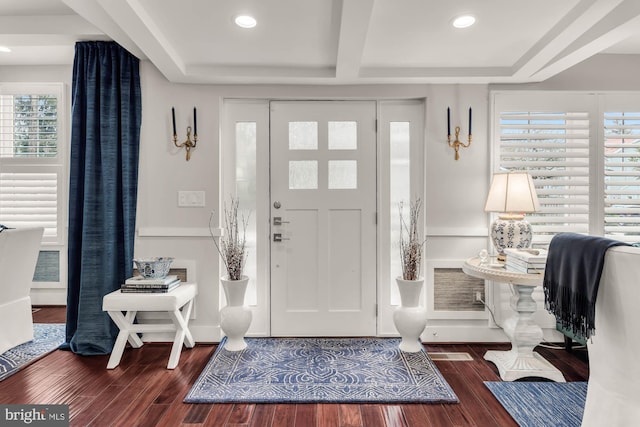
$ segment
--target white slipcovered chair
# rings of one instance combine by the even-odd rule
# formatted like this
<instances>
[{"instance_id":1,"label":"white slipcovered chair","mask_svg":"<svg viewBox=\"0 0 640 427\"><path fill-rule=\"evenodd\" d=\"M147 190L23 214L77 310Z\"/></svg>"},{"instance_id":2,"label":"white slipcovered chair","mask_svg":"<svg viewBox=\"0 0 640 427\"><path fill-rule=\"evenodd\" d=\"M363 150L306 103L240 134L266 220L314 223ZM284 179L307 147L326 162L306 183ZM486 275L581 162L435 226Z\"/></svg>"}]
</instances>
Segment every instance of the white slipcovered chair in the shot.
<instances>
[{"instance_id":1,"label":"white slipcovered chair","mask_svg":"<svg viewBox=\"0 0 640 427\"><path fill-rule=\"evenodd\" d=\"M617 246L607 251L597 295L595 314L595 334L587 341L590 371L587 396L582 427L618 427L639 425L640 421L640 364L637 359L640 352L640 316L637 311L640 304L640 247Z\"/></svg>"},{"instance_id":2,"label":"white slipcovered chair","mask_svg":"<svg viewBox=\"0 0 640 427\"><path fill-rule=\"evenodd\" d=\"M33 340L33 326L31 306L30 291L43 233L43 227L38 228L6 229L0 233L0 326L0 354L18 345Z\"/></svg>"}]
</instances>

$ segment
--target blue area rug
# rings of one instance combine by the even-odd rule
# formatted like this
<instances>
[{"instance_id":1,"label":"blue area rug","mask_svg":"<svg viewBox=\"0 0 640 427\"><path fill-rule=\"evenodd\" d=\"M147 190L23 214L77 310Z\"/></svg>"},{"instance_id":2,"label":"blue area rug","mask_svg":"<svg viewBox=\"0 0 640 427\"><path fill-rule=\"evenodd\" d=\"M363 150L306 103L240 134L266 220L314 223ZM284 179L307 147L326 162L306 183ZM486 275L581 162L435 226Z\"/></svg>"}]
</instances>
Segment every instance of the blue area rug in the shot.
<instances>
[{"instance_id":1,"label":"blue area rug","mask_svg":"<svg viewBox=\"0 0 640 427\"><path fill-rule=\"evenodd\" d=\"M582 419L587 391L587 382L570 382L566 383L544 382L485 382L485 384L520 427L580 427Z\"/></svg>"},{"instance_id":2,"label":"blue area rug","mask_svg":"<svg viewBox=\"0 0 640 427\"><path fill-rule=\"evenodd\" d=\"M339 402L343 403L390 402L457 403L458 398L438 370L425 351L414 353L401 352L398 348L400 338L249 338L247 349L237 352L225 351L223 340L184 400L188 403L211 403L224 402L247 403L284 402Z\"/></svg>"},{"instance_id":3,"label":"blue area rug","mask_svg":"<svg viewBox=\"0 0 640 427\"><path fill-rule=\"evenodd\" d=\"M26 343L17 346L0 355L0 381L1 381L14 374L24 367L56 349L64 342L65 336L65 324L34 324L34 339Z\"/></svg>"}]
</instances>

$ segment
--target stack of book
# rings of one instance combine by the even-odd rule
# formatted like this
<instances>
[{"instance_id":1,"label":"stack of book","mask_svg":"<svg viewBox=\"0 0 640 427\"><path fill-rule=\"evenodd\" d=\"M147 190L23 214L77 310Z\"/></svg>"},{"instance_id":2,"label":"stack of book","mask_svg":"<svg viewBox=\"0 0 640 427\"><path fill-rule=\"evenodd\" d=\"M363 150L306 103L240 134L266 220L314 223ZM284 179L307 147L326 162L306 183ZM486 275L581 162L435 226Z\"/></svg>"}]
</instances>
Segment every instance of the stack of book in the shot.
<instances>
[{"instance_id":1,"label":"stack of book","mask_svg":"<svg viewBox=\"0 0 640 427\"><path fill-rule=\"evenodd\" d=\"M548 251L543 249L525 249L505 248L504 251L506 255L506 269L510 271L532 274L538 273L540 274L544 273Z\"/></svg>"},{"instance_id":2,"label":"stack of book","mask_svg":"<svg viewBox=\"0 0 640 427\"><path fill-rule=\"evenodd\" d=\"M166 293L171 291L180 285L180 281L176 275L169 275L163 278L146 278L142 276L135 276L126 280L124 284L121 287L121 293Z\"/></svg>"}]
</instances>

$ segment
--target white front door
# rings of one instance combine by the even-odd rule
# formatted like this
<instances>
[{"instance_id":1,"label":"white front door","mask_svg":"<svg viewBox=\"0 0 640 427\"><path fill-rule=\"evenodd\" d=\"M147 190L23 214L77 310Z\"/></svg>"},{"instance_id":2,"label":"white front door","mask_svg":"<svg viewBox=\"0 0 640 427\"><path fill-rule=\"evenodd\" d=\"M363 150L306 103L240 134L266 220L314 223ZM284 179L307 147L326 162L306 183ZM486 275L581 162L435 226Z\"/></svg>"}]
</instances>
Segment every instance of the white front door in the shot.
<instances>
[{"instance_id":1,"label":"white front door","mask_svg":"<svg viewBox=\"0 0 640 427\"><path fill-rule=\"evenodd\" d=\"M273 336L376 336L376 103L371 101L277 101L270 104L271 264L271 332Z\"/></svg>"}]
</instances>

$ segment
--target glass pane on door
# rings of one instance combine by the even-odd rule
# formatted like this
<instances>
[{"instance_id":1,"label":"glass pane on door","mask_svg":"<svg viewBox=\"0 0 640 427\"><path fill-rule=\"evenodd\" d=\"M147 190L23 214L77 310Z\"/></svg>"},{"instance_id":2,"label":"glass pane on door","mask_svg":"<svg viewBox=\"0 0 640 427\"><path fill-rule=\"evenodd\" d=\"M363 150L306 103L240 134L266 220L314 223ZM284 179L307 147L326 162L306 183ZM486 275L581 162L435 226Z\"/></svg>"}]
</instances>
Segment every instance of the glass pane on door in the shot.
<instances>
[{"instance_id":1,"label":"glass pane on door","mask_svg":"<svg viewBox=\"0 0 640 427\"><path fill-rule=\"evenodd\" d=\"M349 121L328 121L328 148L331 150L353 150L357 149L357 122Z\"/></svg>"},{"instance_id":2,"label":"glass pane on door","mask_svg":"<svg viewBox=\"0 0 640 427\"><path fill-rule=\"evenodd\" d=\"M316 160L302 160L300 161L289 161L289 189L318 189L318 165Z\"/></svg>"},{"instance_id":3,"label":"glass pane on door","mask_svg":"<svg viewBox=\"0 0 640 427\"><path fill-rule=\"evenodd\" d=\"M330 160L328 163L328 189L357 189L357 160Z\"/></svg>"},{"instance_id":4,"label":"glass pane on door","mask_svg":"<svg viewBox=\"0 0 640 427\"><path fill-rule=\"evenodd\" d=\"M316 150L318 147L318 122L289 122L289 150Z\"/></svg>"}]
</instances>

